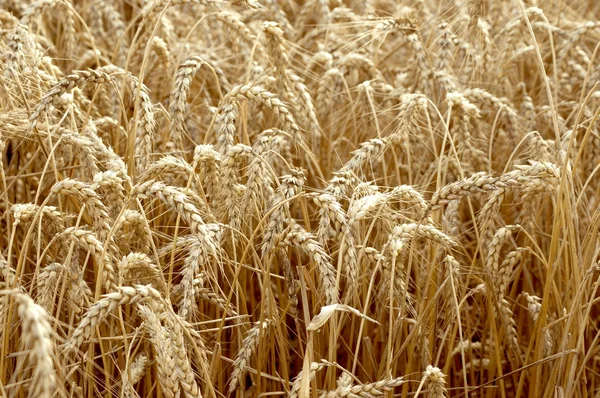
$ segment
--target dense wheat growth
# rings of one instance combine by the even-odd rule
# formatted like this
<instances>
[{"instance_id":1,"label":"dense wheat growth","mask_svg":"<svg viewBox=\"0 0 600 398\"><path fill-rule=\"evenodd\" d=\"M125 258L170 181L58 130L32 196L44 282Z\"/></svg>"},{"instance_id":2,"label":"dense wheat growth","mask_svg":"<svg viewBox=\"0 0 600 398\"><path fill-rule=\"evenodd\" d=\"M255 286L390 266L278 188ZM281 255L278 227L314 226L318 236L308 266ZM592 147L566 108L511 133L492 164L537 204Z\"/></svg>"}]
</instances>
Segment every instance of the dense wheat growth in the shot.
<instances>
[{"instance_id":1,"label":"dense wheat growth","mask_svg":"<svg viewBox=\"0 0 600 398\"><path fill-rule=\"evenodd\" d=\"M15 398L165 397L169 398L574 397L600 397L600 2L588 0L2 0L0 10L0 396Z\"/></svg>"}]
</instances>

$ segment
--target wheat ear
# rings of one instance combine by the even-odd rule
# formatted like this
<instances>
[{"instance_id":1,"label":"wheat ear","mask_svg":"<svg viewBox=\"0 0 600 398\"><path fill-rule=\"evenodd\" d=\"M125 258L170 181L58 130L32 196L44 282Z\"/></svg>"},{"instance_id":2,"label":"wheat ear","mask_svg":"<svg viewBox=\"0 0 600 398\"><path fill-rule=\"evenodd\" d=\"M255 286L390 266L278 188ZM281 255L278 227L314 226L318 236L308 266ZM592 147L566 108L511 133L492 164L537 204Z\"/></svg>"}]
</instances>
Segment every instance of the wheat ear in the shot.
<instances>
[{"instance_id":1,"label":"wheat ear","mask_svg":"<svg viewBox=\"0 0 600 398\"><path fill-rule=\"evenodd\" d=\"M42 307L38 305L28 296L22 293L17 293L15 296L18 307L18 314L21 320L22 334L22 340L29 348L28 358L33 366L32 377L29 386L28 397L38 397L51 398L56 391L57 385L56 372L54 366L53 359L55 355L55 344L52 337L53 333L50 324L51 317Z\"/></svg>"},{"instance_id":2,"label":"wheat ear","mask_svg":"<svg viewBox=\"0 0 600 398\"><path fill-rule=\"evenodd\" d=\"M178 367L175 358L173 343L167 329L163 327L155 311L147 306L142 305L138 305L140 316L145 320L144 325L149 334L156 357L157 361L157 372L158 380L164 395L168 398L175 398L180 396L180 387L178 375L181 371Z\"/></svg>"},{"instance_id":3,"label":"wheat ear","mask_svg":"<svg viewBox=\"0 0 600 398\"><path fill-rule=\"evenodd\" d=\"M160 293L150 285L137 285L132 287L130 286L118 287L116 291L104 295L100 300L90 307L75 329L71 334L65 344L64 347L67 352L72 352L79 348L87 339L91 337L93 329L106 320L112 311L125 305L145 302L160 307L162 306L162 297Z\"/></svg>"},{"instance_id":4,"label":"wheat ear","mask_svg":"<svg viewBox=\"0 0 600 398\"><path fill-rule=\"evenodd\" d=\"M249 329L244 338L242 344L235 357L233 365L234 368L231 377L229 388L229 394L233 394L237 388L238 385L243 378L246 372L245 368L249 361L251 356L254 354L257 348L261 337L267 330L270 324L270 319L263 322L256 322L251 329Z\"/></svg>"}]
</instances>

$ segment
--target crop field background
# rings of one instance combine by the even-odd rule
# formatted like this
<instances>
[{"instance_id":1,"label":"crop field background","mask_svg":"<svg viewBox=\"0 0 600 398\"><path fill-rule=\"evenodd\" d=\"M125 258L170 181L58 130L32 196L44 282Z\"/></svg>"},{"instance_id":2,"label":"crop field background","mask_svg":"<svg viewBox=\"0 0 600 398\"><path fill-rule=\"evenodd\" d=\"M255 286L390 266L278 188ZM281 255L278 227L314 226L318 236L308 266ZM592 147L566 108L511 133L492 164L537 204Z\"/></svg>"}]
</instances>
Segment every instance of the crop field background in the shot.
<instances>
[{"instance_id":1,"label":"crop field background","mask_svg":"<svg viewBox=\"0 0 600 398\"><path fill-rule=\"evenodd\" d=\"M14 398L164 397L168 398L573 397L600 397L600 1L581 0L1 0L0 11L0 396Z\"/></svg>"}]
</instances>

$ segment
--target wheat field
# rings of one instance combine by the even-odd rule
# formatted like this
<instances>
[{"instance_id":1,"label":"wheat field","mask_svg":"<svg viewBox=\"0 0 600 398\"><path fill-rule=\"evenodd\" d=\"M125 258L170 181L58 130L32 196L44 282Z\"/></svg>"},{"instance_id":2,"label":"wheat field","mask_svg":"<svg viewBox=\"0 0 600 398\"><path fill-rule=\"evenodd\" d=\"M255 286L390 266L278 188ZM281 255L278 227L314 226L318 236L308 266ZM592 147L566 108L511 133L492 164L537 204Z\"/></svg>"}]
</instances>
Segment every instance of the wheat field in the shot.
<instances>
[{"instance_id":1,"label":"wheat field","mask_svg":"<svg viewBox=\"0 0 600 398\"><path fill-rule=\"evenodd\" d=\"M600 397L600 2L585 0L1 0L0 15L0 396L13 398L278 397L302 398L439 397Z\"/></svg>"}]
</instances>

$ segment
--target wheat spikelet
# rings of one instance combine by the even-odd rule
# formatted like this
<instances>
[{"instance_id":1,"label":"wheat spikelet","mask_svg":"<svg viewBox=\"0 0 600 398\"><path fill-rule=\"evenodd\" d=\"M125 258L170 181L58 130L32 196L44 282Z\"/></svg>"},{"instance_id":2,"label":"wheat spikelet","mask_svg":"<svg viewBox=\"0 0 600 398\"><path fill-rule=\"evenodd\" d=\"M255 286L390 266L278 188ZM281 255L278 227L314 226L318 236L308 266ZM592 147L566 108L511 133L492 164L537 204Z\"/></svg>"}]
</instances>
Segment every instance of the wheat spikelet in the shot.
<instances>
[{"instance_id":1,"label":"wheat spikelet","mask_svg":"<svg viewBox=\"0 0 600 398\"><path fill-rule=\"evenodd\" d=\"M241 203L241 208L247 208L251 201L260 209L264 202L270 202L274 193L271 187L273 180L270 168L270 164L273 160L274 156L286 142L285 138L283 137L284 133L278 129L271 129L263 131L252 147L254 156L246 174L248 176L246 184L247 189Z\"/></svg>"},{"instance_id":2,"label":"wheat spikelet","mask_svg":"<svg viewBox=\"0 0 600 398\"><path fill-rule=\"evenodd\" d=\"M353 157L345 164L341 170L354 173L360 169L367 161L371 161L378 158L385 150L389 143L389 138L384 138L380 139L372 139L367 142L361 143L360 148L352 152Z\"/></svg>"},{"instance_id":3,"label":"wheat spikelet","mask_svg":"<svg viewBox=\"0 0 600 398\"><path fill-rule=\"evenodd\" d=\"M334 177L329 181L327 187L325 188L325 192L332 195L338 199L338 200L347 197L347 192L350 188L356 181L356 177L351 172L345 171L339 171L334 173Z\"/></svg>"},{"instance_id":4,"label":"wheat spikelet","mask_svg":"<svg viewBox=\"0 0 600 398\"><path fill-rule=\"evenodd\" d=\"M322 139L322 129L318 117L314 101L307 87L299 76L292 74L291 75L288 70L288 76L292 90L295 91L300 102L296 108L299 113L308 121L309 130L311 133L311 142L314 150L315 149L320 147Z\"/></svg>"},{"instance_id":5,"label":"wheat spikelet","mask_svg":"<svg viewBox=\"0 0 600 398\"><path fill-rule=\"evenodd\" d=\"M538 318L541 311L542 303L542 298L532 295L531 295L526 292L522 292L521 295L526 298L527 303L527 307L529 314L534 322L536 322ZM546 354L549 355L552 353L552 349L554 344L552 335L550 331L547 326L544 329L544 349Z\"/></svg>"},{"instance_id":6,"label":"wheat spikelet","mask_svg":"<svg viewBox=\"0 0 600 398\"><path fill-rule=\"evenodd\" d=\"M211 0L170 0L153 0L155 1L148 2L141 11L142 16L151 20L155 17L157 13L164 11L169 7L180 5L193 4L200 4L205 5L209 7L216 6L220 3L216 2L212 2Z\"/></svg>"},{"instance_id":7,"label":"wheat spikelet","mask_svg":"<svg viewBox=\"0 0 600 398\"><path fill-rule=\"evenodd\" d=\"M212 291L211 289L203 287L204 282L202 278L196 278L193 282L197 299L207 301L215 305L222 310L229 316L234 317L238 316L237 312L234 305L232 303L228 303L226 298L219 294Z\"/></svg>"},{"instance_id":8,"label":"wheat spikelet","mask_svg":"<svg viewBox=\"0 0 600 398\"><path fill-rule=\"evenodd\" d=\"M495 311L497 316L501 321L505 329L506 337L512 350L517 354L521 354L518 342L518 338L514 316L509 303L505 298L505 291L507 284L505 281L508 265L503 265L507 268L503 269L503 275L499 277L498 266L500 249L504 242L510 238L513 230L520 228L519 226L507 226L498 230L488 246L488 253L486 259L486 269L490 274L497 307ZM501 279L503 283L496 283Z\"/></svg>"},{"instance_id":9,"label":"wheat spikelet","mask_svg":"<svg viewBox=\"0 0 600 398\"><path fill-rule=\"evenodd\" d=\"M91 290L86 282L83 278L83 273L76 262L72 261L68 270L70 279L67 292L69 300L69 308L78 316L85 311L93 300L93 295Z\"/></svg>"},{"instance_id":10,"label":"wheat spikelet","mask_svg":"<svg viewBox=\"0 0 600 398\"><path fill-rule=\"evenodd\" d=\"M136 384L141 380L145 373L149 364L149 358L144 354L139 354L134 360L131 365L129 369L129 378L132 385Z\"/></svg>"},{"instance_id":11,"label":"wheat spikelet","mask_svg":"<svg viewBox=\"0 0 600 398\"><path fill-rule=\"evenodd\" d=\"M25 56L26 52L30 52L35 47L35 43L31 39L28 26L25 24L17 23L11 33L7 37L7 47L11 50L7 57L7 65L4 74L7 78L16 76L19 71L25 72L30 68L28 64L25 60Z\"/></svg>"},{"instance_id":12,"label":"wheat spikelet","mask_svg":"<svg viewBox=\"0 0 600 398\"><path fill-rule=\"evenodd\" d=\"M383 288L388 286L393 287L393 296L388 300L393 301L404 301L410 314L415 314L414 301L408 290L408 284L404 274L400 259L404 254L404 249L407 242L403 239L398 239L391 236L385 247L388 252L385 257L382 255L378 256L378 261L383 261L383 273L385 278L385 282L380 289L382 295L388 293L392 294L390 290Z\"/></svg>"},{"instance_id":13,"label":"wheat spikelet","mask_svg":"<svg viewBox=\"0 0 600 398\"><path fill-rule=\"evenodd\" d=\"M527 304L527 308L530 315L534 322L538 319L541 308L541 298L530 294L526 292L522 292L521 295L526 298Z\"/></svg>"},{"instance_id":14,"label":"wheat spikelet","mask_svg":"<svg viewBox=\"0 0 600 398\"><path fill-rule=\"evenodd\" d=\"M492 192L485 204L482 208L479 217L482 221L484 242L487 247L492 239L495 232L496 222L500 208L509 190L503 187Z\"/></svg>"},{"instance_id":15,"label":"wheat spikelet","mask_svg":"<svg viewBox=\"0 0 600 398\"><path fill-rule=\"evenodd\" d=\"M347 216L342 206L333 195L327 194L321 194L313 196L313 200L320 210L320 218L317 236L320 242L324 244L329 237L333 234L337 234L341 230L344 223L347 224ZM331 225L333 222L333 228Z\"/></svg>"},{"instance_id":16,"label":"wheat spikelet","mask_svg":"<svg viewBox=\"0 0 600 398\"><path fill-rule=\"evenodd\" d=\"M469 159L469 161L475 161L471 164L476 167L480 165L486 166L487 163L485 154L480 149L476 148L472 142L472 137L470 132L471 128L471 121L480 118L479 109L468 101L463 94L453 92L446 95L446 98L457 122L453 129L453 132L455 137L458 155L464 159Z\"/></svg>"},{"instance_id":17,"label":"wheat spikelet","mask_svg":"<svg viewBox=\"0 0 600 398\"><path fill-rule=\"evenodd\" d=\"M561 170L558 166L550 162L542 161L530 161L529 165L516 166L516 169L511 172L507 173L502 176L502 181L509 186L516 186L523 184L531 183L531 181L540 181L543 187L549 190L553 189L553 182L560 178Z\"/></svg>"},{"instance_id":18,"label":"wheat spikelet","mask_svg":"<svg viewBox=\"0 0 600 398\"><path fill-rule=\"evenodd\" d=\"M39 17L47 8L59 5L63 2L55 0L37 0L24 9L20 22L24 25L31 25L33 21Z\"/></svg>"},{"instance_id":19,"label":"wheat spikelet","mask_svg":"<svg viewBox=\"0 0 600 398\"><path fill-rule=\"evenodd\" d=\"M215 129L217 137L217 151L222 154L225 154L234 143L234 139L236 130L235 122L239 113L236 104L229 102L223 102L218 109L215 118Z\"/></svg>"},{"instance_id":20,"label":"wheat spikelet","mask_svg":"<svg viewBox=\"0 0 600 398\"><path fill-rule=\"evenodd\" d=\"M157 56L162 64L164 68L166 68L167 72L171 69L171 55L167 43L163 39L158 36L154 36L151 40L152 49L154 50Z\"/></svg>"},{"instance_id":21,"label":"wheat spikelet","mask_svg":"<svg viewBox=\"0 0 600 398\"><path fill-rule=\"evenodd\" d=\"M510 347L517 356L520 356L521 352L518 341L518 334L516 328L516 322L514 318L514 314L510 306L509 302L504 298L498 305L497 314L499 317L505 330L506 338L508 341Z\"/></svg>"},{"instance_id":22,"label":"wheat spikelet","mask_svg":"<svg viewBox=\"0 0 600 398\"><path fill-rule=\"evenodd\" d=\"M129 182L130 180L125 163L122 158L115 153L113 148L106 145L98 135L98 126L104 121L99 119L93 122L87 123L82 130L82 135L91 139L94 152L99 161L104 159L107 169L110 170L115 171L120 177Z\"/></svg>"},{"instance_id":23,"label":"wheat spikelet","mask_svg":"<svg viewBox=\"0 0 600 398\"><path fill-rule=\"evenodd\" d=\"M94 175L101 171L97 165L97 161L91 140L78 134L69 132L67 130L59 129L61 142L63 142L73 147L80 154L81 160L85 168L85 172Z\"/></svg>"},{"instance_id":24,"label":"wheat spikelet","mask_svg":"<svg viewBox=\"0 0 600 398\"><path fill-rule=\"evenodd\" d=\"M378 69L376 67L372 59L358 52L352 52L343 56L339 61L339 66L342 73L347 75L351 72L358 73L354 71L362 72L366 76L366 80L385 80Z\"/></svg>"},{"instance_id":25,"label":"wheat spikelet","mask_svg":"<svg viewBox=\"0 0 600 398\"><path fill-rule=\"evenodd\" d=\"M426 216L428 205L422 194L416 189L412 186L406 185L401 185L394 188L389 194L390 198L397 198L402 201L416 204L420 210L420 216ZM428 216L427 216L426 220L428 224L433 224L433 220Z\"/></svg>"},{"instance_id":26,"label":"wheat spikelet","mask_svg":"<svg viewBox=\"0 0 600 398\"><path fill-rule=\"evenodd\" d=\"M150 245L146 229L144 216L140 212L133 210L125 210L117 220L115 221L114 232L118 242L124 244L128 247L131 248L135 247L142 252L147 253L150 251ZM128 232L120 230L123 228L127 228Z\"/></svg>"},{"instance_id":27,"label":"wheat spikelet","mask_svg":"<svg viewBox=\"0 0 600 398\"><path fill-rule=\"evenodd\" d=\"M361 250L361 253L371 262L375 264L376 264L380 261L381 261L385 262L386 260L385 256L384 256L376 249L372 247L366 247Z\"/></svg>"},{"instance_id":28,"label":"wheat spikelet","mask_svg":"<svg viewBox=\"0 0 600 398\"><path fill-rule=\"evenodd\" d=\"M229 147L224 157L222 171L221 201L218 208L219 217L223 220L228 222L235 230L240 229L241 225L240 208L239 204L245 194L247 187L238 182L238 172L239 164L244 158L249 157L252 153L252 148L243 144L236 144Z\"/></svg>"},{"instance_id":29,"label":"wheat spikelet","mask_svg":"<svg viewBox=\"0 0 600 398\"><path fill-rule=\"evenodd\" d=\"M283 269L286 286L286 292L288 300L291 305L290 314L295 317L297 313L298 298L296 292L297 286L297 282L287 253L283 247L276 247L279 240L283 239L285 234L286 218L290 211L290 204L288 200L299 194L303 188L306 178L304 170L300 169L292 169L289 174L282 177L281 182L276 194L272 196L270 205L272 210L269 221L263 236L262 248L262 255L264 259L269 259L275 249L276 255Z\"/></svg>"},{"instance_id":30,"label":"wheat spikelet","mask_svg":"<svg viewBox=\"0 0 600 398\"><path fill-rule=\"evenodd\" d=\"M363 197L353 200L350 204L348 211L348 224L351 225L365 218L368 213L380 206L387 204L388 197L386 194L378 192L373 194L367 195Z\"/></svg>"},{"instance_id":31,"label":"wheat spikelet","mask_svg":"<svg viewBox=\"0 0 600 398\"><path fill-rule=\"evenodd\" d=\"M89 187L95 191L99 191L101 195L108 202L107 211L112 216L117 216L124 206L125 191L124 186L124 180L120 177L118 172L111 170L95 174L93 178L93 184Z\"/></svg>"},{"instance_id":32,"label":"wheat spikelet","mask_svg":"<svg viewBox=\"0 0 600 398\"><path fill-rule=\"evenodd\" d=\"M66 55L69 54L77 53L76 49L77 45L76 38L77 40L77 30L75 24L75 18L68 4L63 4L62 11L64 12L62 24L63 24L63 34L64 36L62 46L62 50Z\"/></svg>"},{"instance_id":33,"label":"wheat spikelet","mask_svg":"<svg viewBox=\"0 0 600 398\"><path fill-rule=\"evenodd\" d=\"M288 52L283 40L283 31L279 26L277 22L267 21L262 24L262 29L265 34L266 46L266 50L270 60L274 67L279 91L283 91L291 85L290 73L288 73L289 61ZM291 92L285 93L289 96Z\"/></svg>"},{"instance_id":34,"label":"wheat spikelet","mask_svg":"<svg viewBox=\"0 0 600 398\"><path fill-rule=\"evenodd\" d=\"M265 106L274 112L275 114L280 120L285 129L287 130L295 136L299 136L300 132L300 129L290 111L278 97L257 83L250 83L248 84L235 86L223 99L223 103L226 104L230 101L240 101L245 99L256 102Z\"/></svg>"},{"instance_id":35,"label":"wheat spikelet","mask_svg":"<svg viewBox=\"0 0 600 398\"><path fill-rule=\"evenodd\" d=\"M334 96L341 91L344 84L344 77L341 71L337 67L332 67L327 70L321 79L321 84L317 90L316 101L316 105L318 112L318 116L322 119L328 119L328 115L334 104Z\"/></svg>"},{"instance_id":36,"label":"wheat spikelet","mask_svg":"<svg viewBox=\"0 0 600 398\"><path fill-rule=\"evenodd\" d=\"M485 12L485 0L468 0L469 20L469 26L471 28L477 24L478 20L484 16Z\"/></svg>"}]
</instances>

